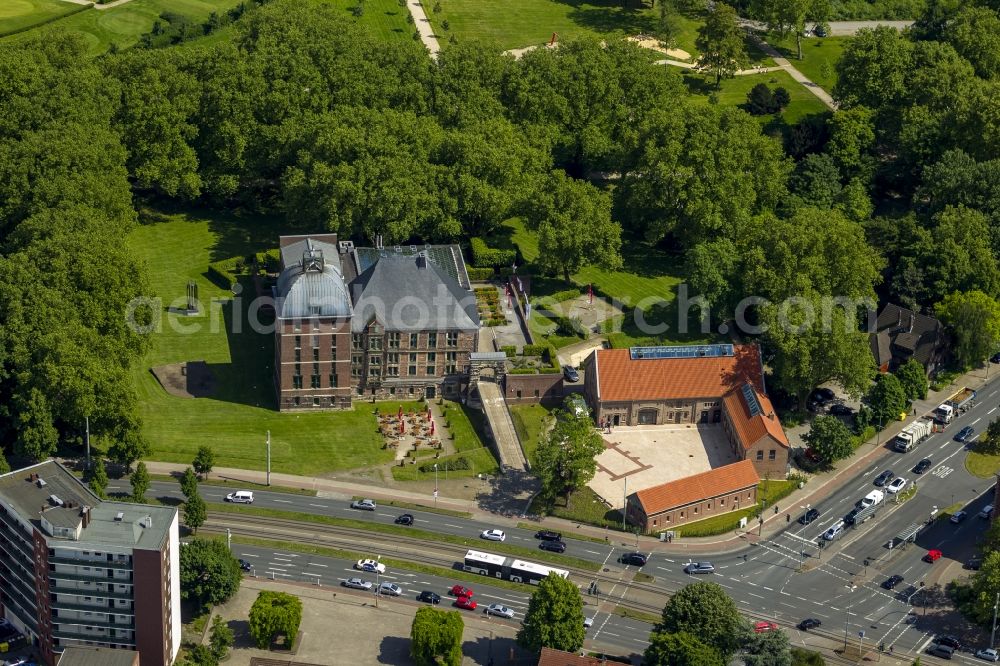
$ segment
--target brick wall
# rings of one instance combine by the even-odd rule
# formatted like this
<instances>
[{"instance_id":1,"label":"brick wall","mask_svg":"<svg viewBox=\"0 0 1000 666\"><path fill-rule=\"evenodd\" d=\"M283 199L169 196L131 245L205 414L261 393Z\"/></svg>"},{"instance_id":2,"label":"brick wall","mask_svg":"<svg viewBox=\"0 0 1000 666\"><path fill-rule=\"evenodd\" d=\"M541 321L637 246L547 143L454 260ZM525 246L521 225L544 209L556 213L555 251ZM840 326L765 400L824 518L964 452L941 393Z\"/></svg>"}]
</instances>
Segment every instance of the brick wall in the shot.
<instances>
[{"instance_id":1,"label":"brick wall","mask_svg":"<svg viewBox=\"0 0 1000 666\"><path fill-rule=\"evenodd\" d=\"M633 524L642 528L645 532L652 533L674 529L682 525L718 515L731 512L754 505L757 501L757 485L700 500L686 505L647 515L634 495L630 496L628 502L628 518Z\"/></svg>"},{"instance_id":2,"label":"brick wall","mask_svg":"<svg viewBox=\"0 0 1000 666\"><path fill-rule=\"evenodd\" d=\"M561 400L564 394L562 374L506 374L504 380L504 389L505 399L508 404L535 404L541 402L557 402Z\"/></svg>"}]
</instances>

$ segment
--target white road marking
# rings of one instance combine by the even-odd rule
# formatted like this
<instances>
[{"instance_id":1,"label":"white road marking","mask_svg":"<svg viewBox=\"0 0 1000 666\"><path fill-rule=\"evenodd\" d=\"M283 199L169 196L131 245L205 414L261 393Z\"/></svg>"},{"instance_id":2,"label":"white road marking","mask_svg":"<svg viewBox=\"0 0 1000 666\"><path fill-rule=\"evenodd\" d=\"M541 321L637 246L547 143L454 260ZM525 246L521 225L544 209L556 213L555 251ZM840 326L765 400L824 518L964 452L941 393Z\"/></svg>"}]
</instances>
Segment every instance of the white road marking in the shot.
<instances>
[{"instance_id":1,"label":"white road marking","mask_svg":"<svg viewBox=\"0 0 1000 666\"><path fill-rule=\"evenodd\" d=\"M269 569L266 572L271 574L272 576L291 577L290 575Z\"/></svg>"},{"instance_id":2,"label":"white road marking","mask_svg":"<svg viewBox=\"0 0 1000 666\"><path fill-rule=\"evenodd\" d=\"M991 414L999 408L997 407L995 407L993 408L987 412L988 415Z\"/></svg>"},{"instance_id":3,"label":"white road marking","mask_svg":"<svg viewBox=\"0 0 1000 666\"><path fill-rule=\"evenodd\" d=\"M291 559L276 557L274 559L277 561L282 561L288 563L292 562L292 560Z\"/></svg>"},{"instance_id":4,"label":"white road marking","mask_svg":"<svg viewBox=\"0 0 1000 666\"><path fill-rule=\"evenodd\" d=\"M256 558L260 557L260 556L256 554L244 553L239 553L244 557Z\"/></svg>"},{"instance_id":5,"label":"white road marking","mask_svg":"<svg viewBox=\"0 0 1000 666\"><path fill-rule=\"evenodd\" d=\"M272 501L278 503L286 503L291 504L292 502L293 501L277 499L273 499Z\"/></svg>"},{"instance_id":6,"label":"white road marking","mask_svg":"<svg viewBox=\"0 0 1000 666\"><path fill-rule=\"evenodd\" d=\"M584 551L590 554L600 555L600 553L598 552L593 551L589 550Z\"/></svg>"},{"instance_id":7,"label":"white road marking","mask_svg":"<svg viewBox=\"0 0 1000 666\"><path fill-rule=\"evenodd\" d=\"M429 523L430 521L425 519L421 519L417 518L416 521L417 522Z\"/></svg>"},{"instance_id":8,"label":"white road marking","mask_svg":"<svg viewBox=\"0 0 1000 666\"><path fill-rule=\"evenodd\" d=\"M377 515L385 517L394 517L394 515L392 514L382 513L378 513Z\"/></svg>"},{"instance_id":9,"label":"white road marking","mask_svg":"<svg viewBox=\"0 0 1000 666\"><path fill-rule=\"evenodd\" d=\"M461 526L454 525L452 524L447 524L447 523L443 525L452 528L461 529Z\"/></svg>"},{"instance_id":10,"label":"white road marking","mask_svg":"<svg viewBox=\"0 0 1000 666\"><path fill-rule=\"evenodd\" d=\"M796 607L792 605L785 602L779 602L779 604L787 607L795 609Z\"/></svg>"},{"instance_id":11,"label":"white road marking","mask_svg":"<svg viewBox=\"0 0 1000 666\"><path fill-rule=\"evenodd\" d=\"M977 419L973 421L970 425L971 426L975 425L977 423L981 420L981 418L977 418Z\"/></svg>"},{"instance_id":12,"label":"white road marking","mask_svg":"<svg viewBox=\"0 0 1000 666\"><path fill-rule=\"evenodd\" d=\"M756 594L751 592L748 592L749 595L760 599L764 599L765 597L761 595Z\"/></svg>"},{"instance_id":13,"label":"white road marking","mask_svg":"<svg viewBox=\"0 0 1000 666\"><path fill-rule=\"evenodd\" d=\"M921 653L922 653L931 642L933 639L933 637L929 637L917 648L916 652Z\"/></svg>"},{"instance_id":14,"label":"white road marking","mask_svg":"<svg viewBox=\"0 0 1000 666\"><path fill-rule=\"evenodd\" d=\"M763 589L774 592L773 588L767 586L763 586L762 585Z\"/></svg>"},{"instance_id":15,"label":"white road marking","mask_svg":"<svg viewBox=\"0 0 1000 666\"><path fill-rule=\"evenodd\" d=\"M308 506L315 507L323 508L327 508L328 506L329 505L309 503Z\"/></svg>"},{"instance_id":16,"label":"white road marking","mask_svg":"<svg viewBox=\"0 0 1000 666\"><path fill-rule=\"evenodd\" d=\"M307 566L312 566L324 568L328 568L328 565L313 562L309 562L308 564L307 562Z\"/></svg>"},{"instance_id":17,"label":"white road marking","mask_svg":"<svg viewBox=\"0 0 1000 666\"><path fill-rule=\"evenodd\" d=\"M273 568L274 569L278 569L283 571L287 571L288 567L280 566L269 562L269 570Z\"/></svg>"},{"instance_id":18,"label":"white road marking","mask_svg":"<svg viewBox=\"0 0 1000 666\"><path fill-rule=\"evenodd\" d=\"M276 556L295 558L299 557L300 556L296 554L277 552L273 552L272 554Z\"/></svg>"}]
</instances>

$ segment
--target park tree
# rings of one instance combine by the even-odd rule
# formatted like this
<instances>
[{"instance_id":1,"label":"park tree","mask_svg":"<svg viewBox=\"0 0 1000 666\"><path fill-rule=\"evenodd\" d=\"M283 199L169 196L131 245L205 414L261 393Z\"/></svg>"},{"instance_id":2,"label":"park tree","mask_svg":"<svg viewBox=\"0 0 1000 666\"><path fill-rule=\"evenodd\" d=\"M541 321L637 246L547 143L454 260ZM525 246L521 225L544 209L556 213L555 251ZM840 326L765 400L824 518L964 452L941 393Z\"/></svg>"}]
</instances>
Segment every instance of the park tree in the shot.
<instances>
[{"instance_id":1,"label":"park tree","mask_svg":"<svg viewBox=\"0 0 1000 666\"><path fill-rule=\"evenodd\" d=\"M192 532L197 533L198 528L202 526L207 518L207 506L204 500L200 495L196 493L187 499L184 504L184 523Z\"/></svg>"},{"instance_id":2,"label":"park tree","mask_svg":"<svg viewBox=\"0 0 1000 666\"><path fill-rule=\"evenodd\" d=\"M93 466L90 472L90 477L88 483L90 488L100 499L107 499L106 491L109 480L102 455L96 456L93 462Z\"/></svg>"},{"instance_id":3,"label":"park tree","mask_svg":"<svg viewBox=\"0 0 1000 666\"><path fill-rule=\"evenodd\" d=\"M201 445L198 449L192 464L194 471L202 478L206 478L211 471L214 465L215 457L213 450L209 446Z\"/></svg>"},{"instance_id":4,"label":"park tree","mask_svg":"<svg viewBox=\"0 0 1000 666\"><path fill-rule=\"evenodd\" d=\"M826 662L820 653L802 648L794 647L790 649L791 657L791 662L792 666L825 666Z\"/></svg>"},{"instance_id":5,"label":"park tree","mask_svg":"<svg viewBox=\"0 0 1000 666\"><path fill-rule=\"evenodd\" d=\"M671 48L675 46L682 30L681 20L681 16L677 6L678 0L660 0L659 5L658 29L657 36L664 47Z\"/></svg>"},{"instance_id":6,"label":"park tree","mask_svg":"<svg viewBox=\"0 0 1000 666\"><path fill-rule=\"evenodd\" d=\"M996 455L1000 454L1000 419L994 419L989 425L987 429L979 439L977 443L977 450L990 455Z\"/></svg>"},{"instance_id":7,"label":"park tree","mask_svg":"<svg viewBox=\"0 0 1000 666\"><path fill-rule=\"evenodd\" d=\"M889 423L899 418L900 414L907 410L909 402L906 391L897 377L892 374L883 374L878 376L878 380L871 389L868 396L868 404L871 411L871 422L880 428L884 428Z\"/></svg>"},{"instance_id":8,"label":"park tree","mask_svg":"<svg viewBox=\"0 0 1000 666\"><path fill-rule=\"evenodd\" d=\"M794 171L789 179L789 188L791 192L792 206L797 207L810 206L823 210L831 210L837 202L842 190L840 171L832 157L826 153L814 153L806 156L797 163Z\"/></svg>"},{"instance_id":9,"label":"park tree","mask_svg":"<svg viewBox=\"0 0 1000 666\"><path fill-rule=\"evenodd\" d=\"M198 477L193 468L191 467L186 467L180 479L180 487L183 495L188 499L198 494Z\"/></svg>"},{"instance_id":10,"label":"park tree","mask_svg":"<svg viewBox=\"0 0 1000 666\"><path fill-rule=\"evenodd\" d=\"M139 462L130 476L130 481L132 489L132 499L134 502L141 503L145 502L145 497L150 485L150 477L147 469L145 463Z\"/></svg>"},{"instance_id":11,"label":"park tree","mask_svg":"<svg viewBox=\"0 0 1000 666\"><path fill-rule=\"evenodd\" d=\"M780 630L774 630L750 634L743 646L741 656L746 666L792 666L792 658L789 639L786 633Z\"/></svg>"},{"instance_id":12,"label":"park tree","mask_svg":"<svg viewBox=\"0 0 1000 666\"><path fill-rule=\"evenodd\" d=\"M16 437L14 447L15 453L20 456L38 461L45 459L54 453L57 447L59 434L52 422L49 401L39 389L31 388L26 395L18 393L14 395L11 404L14 417Z\"/></svg>"},{"instance_id":13,"label":"park tree","mask_svg":"<svg viewBox=\"0 0 1000 666\"><path fill-rule=\"evenodd\" d=\"M259 649L267 649L277 634L285 635L285 645L291 649L297 636L302 616L302 602L298 597L287 593L264 590L260 592L249 612L249 633Z\"/></svg>"},{"instance_id":14,"label":"park tree","mask_svg":"<svg viewBox=\"0 0 1000 666\"><path fill-rule=\"evenodd\" d=\"M460 666L463 658L461 648L463 637L464 623L459 611L446 611L431 607L423 607L416 612L411 629L411 657L417 666Z\"/></svg>"},{"instance_id":15,"label":"park tree","mask_svg":"<svg viewBox=\"0 0 1000 666\"><path fill-rule=\"evenodd\" d=\"M955 341L953 351L956 361L966 369L980 363L1000 347L1000 306L994 298L978 290L967 292L956 292L947 296L935 306L936 315L947 325L951 327Z\"/></svg>"},{"instance_id":16,"label":"park tree","mask_svg":"<svg viewBox=\"0 0 1000 666\"><path fill-rule=\"evenodd\" d=\"M517 641L524 648L537 652L543 647L547 647L568 652L575 652L582 647L585 636L582 599L578 588L573 582L556 575L549 575L541 581L532 595L520 629L517 635Z\"/></svg>"},{"instance_id":17,"label":"park tree","mask_svg":"<svg viewBox=\"0 0 1000 666\"><path fill-rule=\"evenodd\" d=\"M823 24L829 17L829 4L823 0L752 0L751 5L751 12L755 18L765 23L768 30L783 38L795 34L798 60L802 59L801 37L804 32L807 19Z\"/></svg>"},{"instance_id":18,"label":"park tree","mask_svg":"<svg viewBox=\"0 0 1000 666\"><path fill-rule=\"evenodd\" d=\"M11 470L10 466L1 448L0 451L0 474L5 474L10 472Z\"/></svg>"},{"instance_id":19,"label":"park tree","mask_svg":"<svg viewBox=\"0 0 1000 666\"><path fill-rule=\"evenodd\" d=\"M906 36L894 28L886 26L879 26L873 29L863 28L850 40L837 64L837 81L832 94L842 108L847 109L859 106L864 106L874 110L893 109L908 97L907 76L910 68L913 46Z\"/></svg>"},{"instance_id":20,"label":"park tree","mask_svg":"<svg viewBox=\"0 0 1000 666\"><path fill-rule=\"evenodd\" d=\"M604 449L603 441L598 433L594 430L593 423L588 418L577 418L565 412L557 420L555 425L539 445L536 452L537 462L537 470L542 486L541 495L551 503L558 496L564 494L568 497L575 491L581 488L593 478L596 472L596 458Z\"/></svg>"},{"instance_id":21,"label":"park tree","mask_svg":"<svg viewBox=\"0 0 1000 666\"><path fill-rule=\"evenodd\" d=\"M238 561L232 554L223 540L194 538L180 549L180 582L182 598L193 602L199 610L211 605L220 604L232 597L238 589L242 575Z\"/></svg>"},{"instance_id":22,"label":"park tree","mask_svg":"<svg viewBox=\"0 0 1000 666\"><path fill-rule=\"evenodd\" d=\"M721 87L721 79L732 78L736 72L749 67L749 60L744 43L744 34L739 25L737 13L732 7L724 3L717 2L709 13L704 24L698 28L698 36L695 44L701 55L698 63L715 75L717 87Z\"/></svg>"},{"instance_id":23,"label":"park tree","mask_svg":"<svg viewBox=\"0 0 1000 666\"><path fill-rule=\"evenodd\" d=\"M644 654L644 663L648 666L724 666L725 663L718 651L702 642L697 636L684 631L673 633L654 631L650 637L650 643Z\"/></svg>"},{"instance_id":24,"label":"park tree","mask_svg":"<svg viewBox=\"0 0 1000 666\"><path fill-rule=\"evenodd\" d=\"M819 415L813 420L809 432L804 435L803 439L807 445L826 461L830 463L849 457L854 451L852 434L846 425L835 416Z\"/></svg>"},{"instance_id":25,"label":"park tree","mask_svg":"<svg viewBox=\"0 0 1000 666\"><path fill-rule=\"evenodd\" d=\"M975 621L982 625L989 626L992 621L996 596L1000 589L1000 552L994 551L985 551L980 568L972 578L971 585L973 595L970 607L971 614Z\"/></svg>"},{"instance_id":26,"label":"park tree","mask_svg":"<svg viewBox=\"0 0 1000 666\"><path fill-rule=\"evenodd\" d=\"M905 394L909 400L920 400L925 398L929 387L925 368L919 361L911 358L905 363L898 367L894 373L902 386Z\"/></svg>"},{"instance_id":27,"label":"park tree","mask_svg":"<svg viewBox=\"0 0 1000 666\"><path fill-rule=\"evenodd\" d=\"M843 180L856 179L866 185L871 181L875 174L876 160L875 154L876 143L875 112L866 106L857 106L839 111L829 119L829 139L824 152L832 158Z\"/></svg>"},{"instance_id":28,"label":"park tree","mask_svg":"<svg viewBox=\"0 0 1000 666\"><path fill-rule=\"evenodd\" d=\"M955 48L958 53L972 64L978 76L984 79L1000 77L1000 19L995 8L979 6L964 6L959 9L947 23L944 32L944 39Z\"/></svg>"},{"instance_id":29,"label":"park tree","mask_svg":"<svg viewBox=\"0 0 1000 666\"><path fill-rule=\"evenodd\" d=\"M570 276L585 265L596 264L610 270L621 268L621 227L611 219L611 198L588 182L572 179L560 171L554 171L527 205L526 219L528 226L538 232L539 255L535 262L546 272L561 274L565 282L570 282Z\"/></svg>"},{"instance_id":30,"label":"park tree","mask_svg":"<svg viewBox=\"0 0 1000 666\"><path fill-rule=\"evenodd\" d=\"M720 653L724 664L728 662L738 649L743 637L747 632L746 622L740 615L733 601L718 584L709 582L699 582L684 586L670 598L664 607L660 623L655 627L654 632L674 633L685 632L693 636Z\"/></svg>"},{"instance_id":31,"label":"park tree","mask_svg":"<svg viewBox=\"0 0 1000 666\"><path fill-rule=\"evenodd\" d=\"M227 623L223 620L221 615L215 615L212 622L209 645L212 653L217 661L223 661L228 655L235 642L234 633Z\"/></svg>"}]
</instances>

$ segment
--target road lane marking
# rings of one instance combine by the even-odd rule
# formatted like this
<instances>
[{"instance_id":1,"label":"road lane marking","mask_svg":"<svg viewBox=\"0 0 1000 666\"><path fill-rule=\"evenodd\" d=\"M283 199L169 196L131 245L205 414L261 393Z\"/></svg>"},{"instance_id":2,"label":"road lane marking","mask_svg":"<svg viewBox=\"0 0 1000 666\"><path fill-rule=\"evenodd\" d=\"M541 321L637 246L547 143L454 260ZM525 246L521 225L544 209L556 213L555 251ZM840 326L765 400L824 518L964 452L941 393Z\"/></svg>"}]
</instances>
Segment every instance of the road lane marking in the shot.
<instances>
[{"instance_id":1,"label":"road lane marking","mask_svg":"<svg viewBox=\"0 0 1000 666\"><path fill-rule=\"evenodd\" d=\"M273 552L272 554L276 556L285 557L296 558L300 556L296 554L295 554L279 552Z\"/></svg>"},{"instance_id":2,"label":"road lane marking","mask_svg":"<svg viewBox=\"0 0 1000 666\"><path fill-rule=\"evenodd\" d=\"M765 599L765 597L761 595L756 594L752 592L748 592L748 595L761 599Z\"/></svg>"},{"instance_id":3,"label":"road lane marking","mask_svg":"<svg viewBox=\"0 0 1000 666\"><path fill-rule=\"evenodd\" d=\"M789 604L785 602L779 602L779 604L787 607L795 609L796 607L793 605Z\"/></svg>"},{"instance_id":4,"label":"road lane marking","mask_svg":"<svg viewBox=\"0 0 1000 666\"><path fill-rule=\"evenodd\" d=\"M293 561L291 560L286 558L282 558L276 557L274 559L277 561L281 561L285 562L290 563Z\"/></svg>"},{"instance_id":5,"label":"road lane marking","mask_svg":"<svg viewBox=\"0 0 1000 666\"><path fill-rule=\"evenodd\" d=\"M289 574L283 573L269 569L265 571L273 576L290 577L291 577Z\"/></svg>"},{"instance_id":6,"label":"road lane marking","mask_svg":"<svg viewBox=\"0 0 1000 666\"><path fill-rule=\"evenodd\" d=\"M243 553L239 553L244 557L256 558L261 557L257 554Z\"/></svg>"},{"instance_id":7,"label":"road lane marking","mask_svg":"<svg viewBox=\"0 0 1000 666\"><path fill-rule=\"evenodd\" d=\"M274 569L279 569L283 571L287 571L288 567L280 566L269 562L269 569L273 568Z\"/></svg>"},{"instance_id":8,"label":"road lane marking","mask_svg":"<svg viewBox=\"0 0 1000 666\"><path fill-rule=\"evenodd\" d=\"M307 562L307 566L312 566L324 568L328 568L328 565L313 562L309 562L308 564Z\"/></svg>"},{"instance_id":9,"label":"road lane marking","mask_svg":"<svg viewBox=\"0 0 1000 666\"><path fill-rule=\"evenodd\" d=\"M781 594L785 596L792 596L791 594L783 590L781 590L780 593Z\"/></svg>"},{"instance_id":10,"label":"road lane marking","mask_svg":"<svg viewBox=\"0 0 1000 666\"><path fill-rule=\"evenodd\" d=\"M462 527L460 526L445 523L444 526L445 526L458 529L462 529Z\"/></svg>"},{"instance_id":11,"label":"road lane marking","mask_svg":"<svg viewBox=\"0 0 1000 666\"><path fill-rule=\"evenodd\" d=\"M763 589L774 592L773 588L767 586L763 586L762 585Z\"/></svg>"},{"instance_id":12,"label":"road lane marking","mask_svg":"<svg viewBox=\"0 0 1000 666\"><path fill-rule=\"evenodd\" d=\"M588 550L584 551L590 554L600 555L601 553L594 551Z\"/></svg>"},{"instance_id":13,"label":"road lane marking","mask_svg":"<svg viewBox=\"0 0 1000 666\"><path fill-rule=\"evenodd\" d=\"M417 522L429 523L430 521L425 519L421 519L417 518L416 521Z\"/></svg>"},{"instance_id":14,"label":"road lane marking","mask_svg":"<svg viewBox=\"0 0 1000 666\"><path fill-rule=\"evenodd\" d=\"M271 501L278 503L286 503L291 504L292 502L293 501L278 499L274 499Z\"/></svg>"},{"instance_id":15,"label":"road lane marking","mask_svg":"<svg viewBox=\"0 0 1000 666\"><path fill-rule=\"evenodd\" d=\"M987 412L988 415L991 414L999 408L997 407L995 407L993 408Z\"/></svg>"},{"instance_id":16,"label":"road lane marking","mask_svg":"<svg viewBox=\"0 0 1000 666\"><path fill-rule=\"evenodd\" d=\"M311 503L307 506L323 508L327 508L328 506L329 505Z\"/></svg>"},{"instance_id":17,"label":"road lane marking","mask_svg":"<svg viewBox=\"0 0 1000 666\"><path fill-rule=\"evenodd\" d=\"M977 419L973 421L970 425L971 426L975 425L977 423L981 420L981 418L977 418Z\"/></svg>"},{"instance_id":18,"label":"road lane marking","mask_svg":"<svg viewBox=\"0 0 1000 666\"><path fill-rule=\"evenodd\" d=\"M393 514L379 513L377 513L377 515L385 517L394 517Z\"/></svg>"}]
</instances>

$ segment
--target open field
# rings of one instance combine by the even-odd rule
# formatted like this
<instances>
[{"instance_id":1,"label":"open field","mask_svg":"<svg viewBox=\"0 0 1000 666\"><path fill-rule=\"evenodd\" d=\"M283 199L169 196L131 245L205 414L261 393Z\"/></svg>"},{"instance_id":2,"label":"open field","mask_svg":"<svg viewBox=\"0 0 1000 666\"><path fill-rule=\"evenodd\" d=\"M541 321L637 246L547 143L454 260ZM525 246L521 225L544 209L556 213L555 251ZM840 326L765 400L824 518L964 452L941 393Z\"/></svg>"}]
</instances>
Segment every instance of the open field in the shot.
<instances>
[{"instance_id":1,"label":"open field","mask_svg":"<svg viewBox=\"0 0 1000 666\"><path fill-rule=\"evenodd\" d=\"M29 29L34 26L45 24L74 13L89 10L87 7L59 0L4 0L0 5L0 35L7 35Z\"/></svg>"},{"instance_id":2,"label":"open field","mask_svg":"<svg viewBox=\"0 0 1000 666\"><path fill-rule=\"evenodd\" d=\"M251 297L234 300L231 293L216 286L206 276L207 263L273 245L282 228L275 221L185 213L158 215L135 231L128 239L137 255L147 263L153 295L162 299L164 311L175 298L182 297L189 279L197 284L204 315L174 318L165 315L161 331L153 334L152 348L136 377L145 433L152 446L152 459L189 463L200 445L209 444L216 451L216 465L253 469L265 468L264 440L267 430L271 433L273 470L299 474L312 474L389 462L395 454L383 449L370 404L345 412L283 414L276 412L272 381L273 337L267 332L256 333L246 322ZM191 399L167 395L149 371L150 367L188 360L204 360L215 377L218 388L212 397ZM244 293L249 296L252 290L248 284Z\"/></svg>"},{"instance_id":3,"label":"open field","mask_svg":"<svg viewBox=\"0 0 1000 666\"><path fill-rule=\"evenodd\" d=\"M710 96L714 94L720 105L741 107L745 104L749 90L759 83L766 83L770 88L783 87L788 91L791 101L789 105L781 114L776 116L768 115L756 117L766 129L779 128L783 125L792 125L808 115L827 112L826 106L805 87L792 79L790 75L783 71L775 71L759 74L740 76L722 81L721 89L716 89L714 77L700 74L684 73L684 80L694 100L709 103Z\"/></svg>"},{"instance_id":4,"label":"open field","mask_svg":"<svg viewBox=\"0 0 1000 666\"><path fill-rule=\"evenodd\" d=\"M768 37L769 43L785 56L793 66L829 93L831 93L836 82L836 65L843 53L844 49L851 37L840 37L812 38L803 38L802 42L803 52L803 60L798 60L794 37L783 39Z\"/></svg>"}]
</instances>

